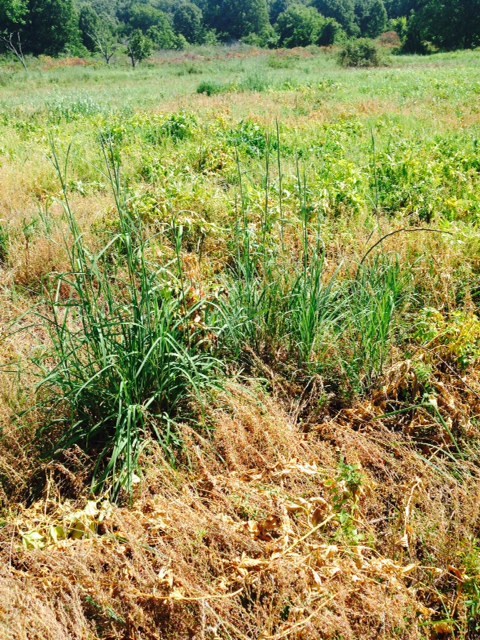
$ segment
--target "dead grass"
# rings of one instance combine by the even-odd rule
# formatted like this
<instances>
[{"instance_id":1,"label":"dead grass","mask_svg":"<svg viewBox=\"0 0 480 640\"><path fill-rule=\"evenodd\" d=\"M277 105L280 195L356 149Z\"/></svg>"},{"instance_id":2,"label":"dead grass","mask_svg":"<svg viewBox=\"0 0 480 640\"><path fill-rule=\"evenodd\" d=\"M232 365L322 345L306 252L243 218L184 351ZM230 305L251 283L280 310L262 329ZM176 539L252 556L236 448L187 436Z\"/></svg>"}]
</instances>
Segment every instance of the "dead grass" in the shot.
<instances>
[{"instance_id":1,"label":"dead grass","mask_svg":"<svg viewBox=\"0 0 480 640\"><path fill-rule=\"evenodd\" d=\"M393 370L383 389L367 404L347 410L303 433L277 401L264 395L257 386L233 386L219 398L210 417L216 429L210 434L184 430L190 470L167 467L153 446L145 455L146 472L132 507L108 508L101 517L84 515L85 497L66 501L60 474L51 468L44 470L48 479L44 498L9 515L1 532L0 637L51 640L70 638L228 638L243 639L394 638L417 639L434 636L432 625L451 613L450 637L467 637L461 559L468 550L479 519L477 457L474 451L479 435L469 418L479 412L480 383L475 375L464 381L453 375L436 381L440 407L450 416L452 429L458 439L468 429L470 459L457 464L447 454L452 448L440 432L430 429L428 451L419 442L426 438L424 415L415 411L398 419L380 418L413 383L411 371L408 366ZM50 528L67 531L73 520L82 533L54 542ZM26 550L25 543L31 530L42 535L46 548Z\"/></svg>"}]
</instances>

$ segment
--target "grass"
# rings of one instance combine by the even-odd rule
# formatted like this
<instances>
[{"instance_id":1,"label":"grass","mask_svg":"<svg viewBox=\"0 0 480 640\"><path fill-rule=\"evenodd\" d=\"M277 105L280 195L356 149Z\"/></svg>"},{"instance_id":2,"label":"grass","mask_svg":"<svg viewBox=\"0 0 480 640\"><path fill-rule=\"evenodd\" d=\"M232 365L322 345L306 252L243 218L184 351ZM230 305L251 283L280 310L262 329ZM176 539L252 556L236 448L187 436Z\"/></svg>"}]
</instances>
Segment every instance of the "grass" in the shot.
<instances>
[{"instance_id":1,"label":"grass","mask_svg":"<svg viewBox=\"0 0 480 640\"><path fill-rule=\"evenodd\" d=\"M28 77L8 61L1 61L0 174L0 321L0 553L6 569L0 578L0 633L46 639L118 637L130 633L147 637L306 638L339 637L473 640L479 628L478 521L480 306L478 278L480 272L479 53L475 51L422 57L392 57L388 68L346 69L338 65L336 52L316 49L268 52L242 46L164 54L133 71L120 60L108 70L93 59L74 67L68 59L30 61ZM18 617L19 594L30 604Z\"/></svg>"},{"instance_id":2,"label":"grass","mask_svg":"<svg viewBox=\"0 0 480 640\"><path fill-rule=\"evenodd\" d=\"M39 431L39 437L48 441L60 434L53 446L56 453L78 445L96 457L92 486L95 492L108 490L115 500L122 490L131 494L138 467L138 459L149 433L157 438L169 457L178 442L173 420L184 415L192 395L199 400L203 391L212 386L217 362L202 351L203 337L193 324L193 318L200 310L200 305L187 306L187 291L184 287L180 263L178 274L175 263L155 269L147 261L147 241L138 219L128 212L121 183L120 169L113 145L106 143L103 149L117 208L119 230L97 254L89 253L70 207L66 180L67 168L63 168L57 151L53 148L53 160L62 187L66 215L71 236L69 252L70 272L56 277L49 302L50 314L45 317L51 337L54 366L48 370L39 388L41 395L46 397L40 408L53 416Z\"/></svg>"}]
</instances>

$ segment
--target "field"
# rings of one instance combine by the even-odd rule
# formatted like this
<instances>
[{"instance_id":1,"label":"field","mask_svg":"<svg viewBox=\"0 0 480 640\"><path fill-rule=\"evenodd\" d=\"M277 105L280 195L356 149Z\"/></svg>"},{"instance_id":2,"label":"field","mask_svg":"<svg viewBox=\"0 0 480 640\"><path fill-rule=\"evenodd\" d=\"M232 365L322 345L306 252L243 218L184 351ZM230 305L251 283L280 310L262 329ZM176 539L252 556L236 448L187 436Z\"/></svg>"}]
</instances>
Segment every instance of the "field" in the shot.
<instances>
[{"instance_id":1,"label":"field","mask_svg":"<svg viewBox=\"0 0 480 640\"><path fill-rule=\"evenodd\" d=\"M3 61L0 72L0 640L158 639L301 640L480 638L480 284L480 51L390 58L388 66L366 70L341 69L333 52L316 48L269 51L243 46L164 55L135 69L80 60L39 58L26 73Z\"/></svg>"}]
</instances>

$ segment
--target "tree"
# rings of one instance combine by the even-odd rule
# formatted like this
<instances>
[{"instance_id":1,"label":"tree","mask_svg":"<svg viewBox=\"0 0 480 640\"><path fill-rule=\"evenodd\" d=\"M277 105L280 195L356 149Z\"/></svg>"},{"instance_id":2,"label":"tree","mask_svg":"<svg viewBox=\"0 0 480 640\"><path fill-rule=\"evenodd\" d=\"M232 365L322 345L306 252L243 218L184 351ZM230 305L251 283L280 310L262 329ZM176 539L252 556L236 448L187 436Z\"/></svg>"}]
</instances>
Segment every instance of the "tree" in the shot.
<instances>
[{"instance_id":1,"label":"tree","mask_svg":"<svg viewBox=\"0 0 480 640\"><path fill-rule=\"evenodd\" d=\"M81 8L79 19L79 26L83 44L90 51L97 51L108 65L113 57L118 47L118 23L108 14L103 13L100 15L90 6L87 5Z\"/></svg>"},{"instance_id":2,"label":"tree","mask_svg":"<svg viewBox=\"0 0 480 640\"><path fill-rule=\"evenodd\" d=\"M203 33L203 14L200 8L191 2L183 2L175 8L173 15L173 26L175 31L179 34L183 35L187 42L192 43L197 43L201 42Z\"/></svg>"},{"instance_id":3,"label":"tree","mask_svg":"<svg viewBox=\"0 0 480 640\"><path fill-rule=\"evenodd\" d=\"M130 58L133 69L141 62L149 57L153 50L153 44L152 40L144 35L140 29L135 29L130 35L126 44L127 53Z\"/></svg>"},{"instance_id":4,"label":"tree","mask_svg":"<svg viewBox=\"0 0 480 640\"><path fill-rule=\"evenodd\" d=\"M387 11L388 18L392 18L407 17L413 12L418 10L425 2L425 0L384 0L385 7Z\"/></svg>"},{"instance_id":5,"label":"tree","mask_svg":"<svg viewBox=\"0 0 480 640\"><path fill-rule=\"evenodd\" d=\"M425 6L419 13L420 28L425 38L441 49L471 48L480 45L480 0L429 0Z\"/></svg>"},{"instance_id":6,"label":"tree","mask_svg":"<svg viewBox=\"0 0 480 640\"><path fill-rule=\"evenodd\" d=\"M299 4L293 4L286 11L279 15L275 28L279 37L279 43L283 46L288 48L306 46L313 44L317 44L322 34L325 23L324 19L315 8Z\"/></svg>"},{"instance_id":7,"label":"tree","mask_svg":"<svg viewBox=\"0 0 480 640\"><path fill-rule=\"evenodd\" d=\"M261 34L267 30L269 26L269 20L268 9L266 0L214 0L214 1L206 3L204 12L205 18L209 27L214 29L226 39L239 39L251 34Z\"/></svg>"},{"instance_id":8,"label":"tree","mask_svg":"<svg viewBox=\"0 0 480 640\"><path fill-rule=\"evenodd\" d=\"M167 19L160 24L153 26L147 31L146 35L155 45L158 49L177 49L182 48L181 37L177 36L173 30L171 24Z\"/></svg>"},{"instance_id":9,"label":"tree","mask_svg":"<svg viewBox=\"0 0 480 640\"><path fill-rule=\"evenodd\" d=\"M45 54L54 56L64 51L67 46L79 41L78 18L74 6L73 0L29 0L28 11L28 17L25 30L25 47L32 53L36 55Z\"/></svg>"},{"instance_id":10,"label":"tree","mask_svg":"<svg viewBox=\"0 0 480 640\"><path fill-rule=\"evenodd\" d=\"M273 25L277 22L279 16L287 10L292 4L296 4L295 0L274 0L270 3L269 10L270 20Z\"/></svg>"},{"instance_id":11,"label":"tree","mask_svg":"<svg viewBox=\"0 0 480 640\"><path fill-rule=\"evenodd\" d=\"M349 35L358 35L359 30L356 21L354 0L313 0L312 5L324 16L336 20Z\"/></svg>"},{"instance_id":12,"label":"tree","mask_svg":"<svg viewBox=\"0 0 480 640\"><path fill-rule=\"evenodd\" d=\"M387 20L387 14L383 0L356 0L355 9L356 18L360 31L361 37L375 38L385 31Z\"/></svg>"},{"instance_id":13,"label":"tree","mask_svg":"<svg viewBox=\"0 0 480 640\"><path fill-rule=\"evenodd\" d=\"M416 4L417 8L408 19L406 34L403 46L404 51L421 53L427 51L430 45L445 50L451 50L461 48L470 48L480 45L480 0L424 0L420 6Z\"/></svg>"},{"instance_id":14,"label":"tree","mask_svg":"<svg viewBox=\"0 0 480 640\"><path fill-rule=\"evenodd\" d=\"M171 21L168 15L164 12L159 10L148 4L134 4L129 13L127 22L129 30L140 30L145 34L151 27L159 27L163 29L168 24L171 29Z\"/></svg>"},{"instance_id":15,"label":"tree","mask_svg":"<svg viewBox=\"0 0 480 640\"><path fill-rule=\"evenodd\" d=\"M176 49L181 48L186 42L183 36L177 36L172 25L172 17L163 11L157 9L150 5L133 4L135 5L123 6L120 14L126 23L124 28L127 34L132 34L136 31L140 31L145 36L149 39L152 44L161 49Z\"/></svg>"},{"instance_id":16,"label":"tree","mask_svg":"<svg viewBox=\"0 0 480 640\"><path fill-rule=\"evenodd\" d=\"M345 34L341 26L337 21L332 18L328 18L324 20L322 32L318 39L317 44L320 46L330 46L334 44L339 41L344 40Z\"/></svg>"},{"instance_id":17,"label":"tree","mask_svg":"<svg viewBox=\"0 0 480 640\"><path fill-rule=\"evenodd\" d=\"M27 5L26 0L0 0L0 42L6 50L11 52L21 63L26 71L27 69L25 58L23 53L22 38L22 31L26 22L27 14Z\"/></svg>"}]
</instances>

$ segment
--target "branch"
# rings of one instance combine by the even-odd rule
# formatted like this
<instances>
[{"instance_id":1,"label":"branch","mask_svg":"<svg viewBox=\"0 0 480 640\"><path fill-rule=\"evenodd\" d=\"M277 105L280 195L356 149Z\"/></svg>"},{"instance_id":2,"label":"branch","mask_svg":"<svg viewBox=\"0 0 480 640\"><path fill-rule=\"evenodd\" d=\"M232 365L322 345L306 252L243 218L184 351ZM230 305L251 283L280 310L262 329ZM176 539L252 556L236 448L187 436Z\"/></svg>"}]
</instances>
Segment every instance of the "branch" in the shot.
<instances>
[{"instance_id":1,"label":"branch","mask_svg":"<svg viewBox=\"0 0 480 640\"><path fill-rule=\"evenodd\" d=\"M454 235L450 232L437 229L425 228L402 228L389 233L380 238L375 244L370 247L363 257L358 266L356 277L358 277L361 268L370 254L382 243L388 238L401 233L408 233L425 232L443 234L452 236Z\"/></svg>"}]
</instances>

